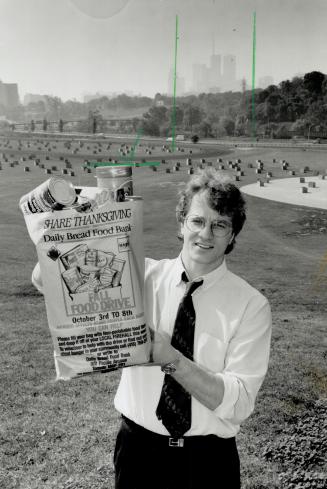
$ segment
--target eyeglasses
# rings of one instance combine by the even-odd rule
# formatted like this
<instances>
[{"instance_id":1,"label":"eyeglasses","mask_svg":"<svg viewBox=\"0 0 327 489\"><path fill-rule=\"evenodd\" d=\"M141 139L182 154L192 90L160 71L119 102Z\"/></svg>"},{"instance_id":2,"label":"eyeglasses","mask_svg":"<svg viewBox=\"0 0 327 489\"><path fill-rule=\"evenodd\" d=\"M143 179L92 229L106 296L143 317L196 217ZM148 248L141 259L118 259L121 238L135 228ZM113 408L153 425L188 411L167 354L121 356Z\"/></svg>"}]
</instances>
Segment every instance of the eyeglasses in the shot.
<instances>
[{"instance_id":1,"label":"eyeglasses","mask_svg":"<svg viewBox=\"0 0 327 489\"><path fill-rule=\"evenodd\" d=\"M213 235L217 237L226 237L232 228L232 224L227 221L216 219L218 220L211 221L211 230ZM186 217L184 221L188 229L193 232L198 232L205 228L206 224L206 220L204 217L193 215L189 215L191 216Z\"/></svg>"}]
</instances>

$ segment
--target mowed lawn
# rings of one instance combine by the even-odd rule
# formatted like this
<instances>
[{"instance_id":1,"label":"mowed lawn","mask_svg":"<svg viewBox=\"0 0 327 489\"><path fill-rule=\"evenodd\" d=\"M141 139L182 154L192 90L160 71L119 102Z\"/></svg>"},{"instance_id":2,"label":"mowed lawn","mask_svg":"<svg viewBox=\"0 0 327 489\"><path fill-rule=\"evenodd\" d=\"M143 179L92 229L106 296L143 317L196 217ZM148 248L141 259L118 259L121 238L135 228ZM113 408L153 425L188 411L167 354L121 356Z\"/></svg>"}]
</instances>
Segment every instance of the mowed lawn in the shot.
<instances>
[{"instance_id":1,"label":"mowed lawn","mask_svg":"<svg viewBox=\"0 0 327 489\"><path fill-rule=\"evenodd\" d=\"M288 205L246 196L248 207L248 219L234 251L228 258L229 268L247 280L270 299L273 316L273 333L270 369L259 395L254 413L243 426L238 436L244 489L324 488L326 469L322 460L326 443L326 393L327 231L327 211ZM50 334L48 328L43 297L31 285L30 276L37 257L18 206L19 197L47 178L40 169L31 166L31 172L23 172L24 161L13 168L4 162L0 171L1 315L0 321L1 343L0 376L1 380L0 457L0 489L109 489L114 487L113 452L119 417L113 406L113 399L119 378L119 372L93 376L68 382L56 382ZM156 172L148 168L135 168L134 173L135 193L144 197L145 254L154 258L173 257L179 252L180 245L176 237L175 208L178 190L188 178L184 153L175 156L181 163L180 171L173 171L173 163L162 164ZM245 174L237 185L254 182L258 176L247 165L259 157L277 178L284 175L278 161L284 158L299 177L299 169L307 165L313 170L325 171L327 154L321 150L310 151L254 148L250 150L235 149L216 154L225 161L240 158ZM81 162L73 160L76 176L71 178L75 184L95 185L94 174L85 174L80 167ZM60 167L59 155L51 155L51 161L45 161L43 152L40 159L49 166L55 162ZM217 168L216 158L206 158ZM223 170L232 175L234 170Z\"/></svg>"}]
</instances>

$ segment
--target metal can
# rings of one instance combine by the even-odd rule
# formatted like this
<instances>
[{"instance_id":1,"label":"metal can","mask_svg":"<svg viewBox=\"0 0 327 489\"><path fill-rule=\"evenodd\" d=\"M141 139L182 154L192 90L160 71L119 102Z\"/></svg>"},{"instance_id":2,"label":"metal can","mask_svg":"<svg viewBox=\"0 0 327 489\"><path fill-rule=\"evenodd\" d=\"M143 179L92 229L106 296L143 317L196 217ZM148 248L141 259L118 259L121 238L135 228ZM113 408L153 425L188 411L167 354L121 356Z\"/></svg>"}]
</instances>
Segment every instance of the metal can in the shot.
<instances>
[{"instance_id":1,"label":"metal can","mask_svg":"<svg viewBox=\"0 0 327 489\"><path fill-rule=\"evenodd\" d=\"M62 277L70 293L76 293L77 289L83 284L83 281L77 268L78 267L74 267L65 271L62 273Z\"/></svg>"},{"instance_id":2,"label":"metal can","mask_svg":"<svg viewBox=\"0 0 327 489\"><path fill-rule=\"evenodd\" d=\"M112 286L115 287L120 285L123 271L125 264L126 261L118 258L114 258L113 262L111 264L111 269L115 271L115 273L112 280Z\"/></svg>"},{"instance_id":3,"label":"metal can","mask_svg":"<svg viewBox=\"0 0 327 489\"><path fill-rule=\"evenodd\" d=\"M31 214L50 211L54 209L56 205L62 206L64 207L72 205L76 199L76 192L72 183L60 177L52 177L21 198L19 204L23 214Z\"/></svg>"},{"instance_id":4,"label":"metal can","mask_svg":"<svg viewBox=\"0 0 327 489\"><path fill-rule=\"evenodd\" d=\"M103 267L105 268L101 269L99 277L100 283L102 286L107 287L111 287L112 285L113 278L116 272L116 271L108 267Z\"/></svg>"},{"instance_id":5,"label":"metal can","mask_svg":"<svg viewBox=\"0 0 327 489\"><path fill-rule=\"evenodd\" d=\"M106 188L112 190L113 200L118 201L124 201L126 197L133 195L132 168L129 166L118 166L102 166L96 167L96 171L97 185L100 188Z\"/></svg>"},{"instance_id":6,"label":"metal can","mask_svg":"<svg viewBox=\"0 0 327 489\"><path fill-rule=\"evenodd\" d=\"M85 255L88 248L86 244L80 244L65 253L60 255L60 259L64 266L66 270L72 268L79 266L85 263Z\"/></svg>"}]
</instances>

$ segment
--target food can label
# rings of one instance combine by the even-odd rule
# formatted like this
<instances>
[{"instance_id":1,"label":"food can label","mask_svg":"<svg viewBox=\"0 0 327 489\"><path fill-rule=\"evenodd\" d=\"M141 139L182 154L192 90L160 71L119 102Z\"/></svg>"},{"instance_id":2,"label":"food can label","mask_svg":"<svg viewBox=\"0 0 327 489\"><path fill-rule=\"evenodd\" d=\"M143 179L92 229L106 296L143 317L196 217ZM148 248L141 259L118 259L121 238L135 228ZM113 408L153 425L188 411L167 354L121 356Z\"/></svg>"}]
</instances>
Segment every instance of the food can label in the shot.
<instances>
[{"instance_id":1,"label":"food can label","mask_svg":"<svg viewBox=\"0 0 327 489\"><path fill-rule=\"evenodd\" d=\"M48 212L52 210L55 204L63 204L53 196L50 189L50 185L54 182L59 183L67 190L67 186L70 187L70 191L73 193L71 189L71 184L65 180L58 177L54 177L56 178L49 179L24 196L20 200L20 206L23 213L25 215L44 212ZM72 204L74 201L76 196L72 197Z\"/></svg>"}]
</instances>

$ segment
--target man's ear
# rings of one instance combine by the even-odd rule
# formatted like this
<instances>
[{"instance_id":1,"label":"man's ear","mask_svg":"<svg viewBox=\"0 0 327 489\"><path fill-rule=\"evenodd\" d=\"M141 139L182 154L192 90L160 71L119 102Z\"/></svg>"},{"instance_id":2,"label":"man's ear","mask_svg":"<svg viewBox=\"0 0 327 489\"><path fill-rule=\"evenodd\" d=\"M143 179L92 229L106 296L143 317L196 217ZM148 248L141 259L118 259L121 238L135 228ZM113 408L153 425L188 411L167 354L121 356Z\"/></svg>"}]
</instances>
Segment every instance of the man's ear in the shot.
<instances>
[{"instance_id":1,"label":"man's ear","mask_svg":"<svg viewBox=\"0 0 327 489\"><path fill-rule=\"evenodd\" d=\"M179 224L179 234L182 236L184 236L184 222L182 219Z\"/></svg>"},{"instance_id":2,"label":"man's ear","mask_svg":"<svg viewBox=\"0 0 327 489\"><path fill-rule=\"evenodd\" d=\"M184 240L183 225L183 221L178 220L177 225L177 232L176 237L177 235L178 240L183 242Z\"/></svg>"}]
</instances>

